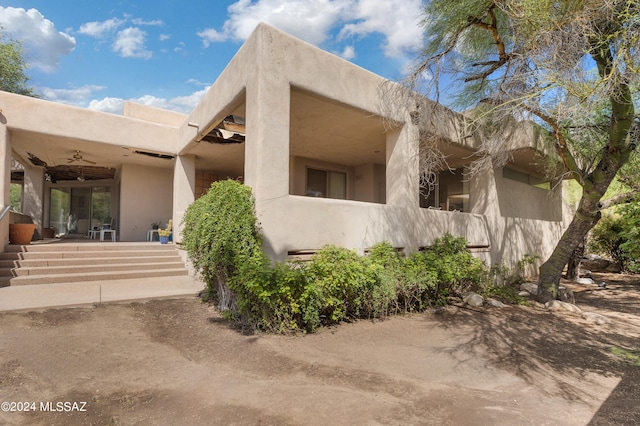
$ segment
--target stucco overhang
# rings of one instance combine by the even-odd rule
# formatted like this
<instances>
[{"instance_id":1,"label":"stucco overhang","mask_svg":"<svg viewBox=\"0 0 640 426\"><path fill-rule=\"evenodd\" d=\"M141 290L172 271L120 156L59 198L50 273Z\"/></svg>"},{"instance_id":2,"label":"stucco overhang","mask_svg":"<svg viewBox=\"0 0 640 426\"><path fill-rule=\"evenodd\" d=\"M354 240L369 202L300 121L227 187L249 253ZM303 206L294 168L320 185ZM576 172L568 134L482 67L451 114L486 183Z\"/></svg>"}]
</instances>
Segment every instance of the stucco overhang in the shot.
<instances>
[{"instance_id":1,"label":"stucco overhang","mask_svg":"<svg viewBox=\"0 0 640 426\"><path fill-rule=\"evenodd\" d=\"M132 154L135 150L176 155L177 127L150 122L128 117L98 112L4 92L0 92L1 119L9 131L13 156L23 164L31 166L38 165L38 161L34 162L30 158L38 158L42 166L68 166L74 155L79 151L83 160L76 163L89 167L118 168L124 163L169 167L168 161L143 155Z\"/></svg>"}]
</instances>

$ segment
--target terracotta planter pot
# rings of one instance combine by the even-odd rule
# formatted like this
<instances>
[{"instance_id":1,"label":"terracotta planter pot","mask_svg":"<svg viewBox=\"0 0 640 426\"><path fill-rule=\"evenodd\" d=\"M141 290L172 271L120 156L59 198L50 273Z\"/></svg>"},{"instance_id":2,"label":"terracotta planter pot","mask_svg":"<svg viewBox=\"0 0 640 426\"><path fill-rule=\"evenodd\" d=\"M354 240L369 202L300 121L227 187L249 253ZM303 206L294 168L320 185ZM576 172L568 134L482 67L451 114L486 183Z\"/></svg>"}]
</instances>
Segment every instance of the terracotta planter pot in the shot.
<instances>
[{"instance_id":1,"label":"terracotta planter pot","mask_svg":"<svg viewBox=\"0 0 640 426\"><path fill-rule=\"evenodd\" d=\"M21 245L26 245L30 244L36 228L36 224L22 223L16 224L9 224L9 238L10 244Z\"/></svg>"}]
</instances>

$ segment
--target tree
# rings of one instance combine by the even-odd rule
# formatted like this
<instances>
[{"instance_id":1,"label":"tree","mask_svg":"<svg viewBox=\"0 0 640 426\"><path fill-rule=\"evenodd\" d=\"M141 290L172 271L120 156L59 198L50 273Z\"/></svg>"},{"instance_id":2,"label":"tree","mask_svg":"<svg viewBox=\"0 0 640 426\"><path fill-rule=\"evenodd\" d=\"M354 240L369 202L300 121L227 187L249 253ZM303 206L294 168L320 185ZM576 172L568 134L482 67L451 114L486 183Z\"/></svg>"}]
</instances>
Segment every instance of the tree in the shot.
<instances>
[{"instance_id":1,"label":"tree","mask_svg":"<svg viewBox=\"0 0 640 426\"><path fill-rule=\"evenodd\" d=\"M539 269L539 301L547 301L556 298L562 272L572 253L599 219L603 195L618 172L630 159L637 144L640 126L635 110L638 99L637 87L640 79L640 6L637 0L430 0L425 3L424 14L425 43L419 63L404 82L405 95L394 97L402 103L411 102L412 119L421 127L421 145L434 148L437 143L433 130L440 102L456 109L474 107L479 114L473 124L480 140L478 152L480 166L502 166L509 157L503 132L514 127L514 122L532 121L548 133L546 140L557 165L552 172L556 178L573 179L582 186L582 194L575 215L550 256ZM444 160L431 152L428 160L421 162L423 176L429 176ZM432 103L410 93L418 92L434 99Z\"/></svg>"},{"instance_id":2,"label":"tree","mask_svg":"<svg viewBox=\"0 0 640 426\"><path fill-rule=\"evenodd\" d=\"M36 96L32 88L28 86L29 79L25 72L28 67L21 44L17 41L12 39L4 34L0 26L0 90L28 96Z\"/></svg>"}]
</instances>

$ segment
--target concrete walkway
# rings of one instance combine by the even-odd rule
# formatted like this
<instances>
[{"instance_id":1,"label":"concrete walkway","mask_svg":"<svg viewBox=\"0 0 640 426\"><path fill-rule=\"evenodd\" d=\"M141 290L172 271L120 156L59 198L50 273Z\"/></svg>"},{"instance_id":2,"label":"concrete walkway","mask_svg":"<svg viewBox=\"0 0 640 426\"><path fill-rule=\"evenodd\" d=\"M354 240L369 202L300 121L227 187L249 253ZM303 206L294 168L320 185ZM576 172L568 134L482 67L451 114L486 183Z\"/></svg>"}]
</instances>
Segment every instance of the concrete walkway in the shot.
<instances>
[{"instance_id":1,"label":"concrete walkway","mask_svg":"<svg viewBox=\"0 0 640 426\"><path fill-rule=\"evenodd\" d=\"M169 277L160 277L68 283L33 285L12 286L0 288L0 311L16 311L35 310L59 307L97 304L102 303L190 296L194 297L204 288L204 284L190 276L171 276Z\"/></svg>"}]
</instances>

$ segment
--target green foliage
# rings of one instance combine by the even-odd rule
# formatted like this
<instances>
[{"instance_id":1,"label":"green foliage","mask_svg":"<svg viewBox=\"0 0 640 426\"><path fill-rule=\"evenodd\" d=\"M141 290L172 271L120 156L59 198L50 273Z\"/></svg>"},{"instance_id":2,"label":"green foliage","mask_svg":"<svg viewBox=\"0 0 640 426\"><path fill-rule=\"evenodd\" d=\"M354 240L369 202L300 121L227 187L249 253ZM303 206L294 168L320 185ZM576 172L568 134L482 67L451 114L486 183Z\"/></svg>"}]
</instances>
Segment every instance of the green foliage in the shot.
<instances>
[{"instance_id":1,"label":"green foliage","mask_svg":"<svg viewBox=\"0 0 640 426\"><path fill-rule=\"evenodd\" d=\"M526 271L528 266L536 264L540 256L525 254L517 263L515 268L511 268L503 264L500 265L496 264L491 267L488 273L490 278L487 282L487 286L479 292L486 298L493 298L511 304L528 305L529 303L527 298L518 295L520 290L519 285L526 280Z\"/></svg>"},{"instance_id":2,"label":"green foliage","mask_svg":"<svg viewBox=\"0 0 640 426\"><path fill-rule=\"evenodd\" d=\"M0 90L23 95L31 96L35 96L33 89L28 86L29 79L25 72L28 67L23 54L22 44L6 36L0 27Z\"/></svg>"},{"instance_id":3,"label":"green foliage","mask_svg":"<svg viewBox=\"0 0 640 426\"><path fill-rule=\"evenodd\" d=\"M603 215L599 222L593 229L588 243L588 247L591 252L603 254L609 257L620 265L622 269L631 272L636 273L640 272L640 202L636 201L623 205L619 206L613 214Z\"/></svg>"},{"instance_id":4,"label":"green foliage","mask_svg":"<svg viewBox=\"0 0 640 426\"><path fill-rule=\"evenodd\" d=\"M623 348L613 346L608 349L612 354L636 366L640 367L640 350L630 350Z\"/></svg>"},{"instance_id":5,"label":"green foliage","mask_svg":"<svg viewBox=\"0 0 640 426\"><path fill-rule=\"evenodd\" d=\"M184 232L182 242L195 268L201 275L207 285L210 295L218 300L222 310L235 308L233 301L234 295L229 293L228 279L233 277L241 265L251 273L256 273L253 269L262 267L266 261L261 249L262 239L254 212L254 202L250 188L232 180L213 183L209 191L189 206L183 219Z\"/></svg>"},{"instance_id":6,"label":"green foliage","mask_svg":"<svg viewBox=\"0 0 640 426\"><path fill-rule=\"evenodd\" d=\"M10 204L15 211L21 212L22 189L22 185L15 183L11 183L10 188Z\"/></svg>"},{"instance_id":7,"label":"green foliage","mask_svg":"<svg viewBox=\"0 0 640 426\"><path fill-rule=\"evenodd\" d=\"M599 253L607 256L624 267L621 246L624 240L622 235L623 221L618 215L604 215L592 230L588 245L589 252Z\"/></svg>"},{"instance_id":8,"label":"green foliage","mask_svg":"<svg viewBox=\"0 0 640 426\"><path fill-rule=\"evenodd\" d=\"M378 244L372 248L367 256L360 256L354 251L334 246L327 246L315 254L309 262L277 263L273 266L261 250L262 239L254 212L254 202L249 188L234 181L215 182L208 193L192 204L184 215L183 243L192 262L207 284L208 294L218 301L226 316L250 328L278 332L297 330L312 332L320 327L360 318L382 318L393 314L421 311L430 306L445 304L448 295L458 293L471 286L482 286L487 276L485 265L466 250L467 243L464 239L447 235L436 241L430 250L404 258L387 242Z\"/></svg>"},{"instance_id":9,"label":"green foliage","mask_svg":"<svg viewBox=\"0 0 640 426\"><path fill-rule=\"evenodd\" d=\"M636 273L640 272L640 203L634 202L622 206L619 210L622 220L622 236L624 240L620 245L622 253L623 264L625 270Z\"/></svg>"}]
</instances>

